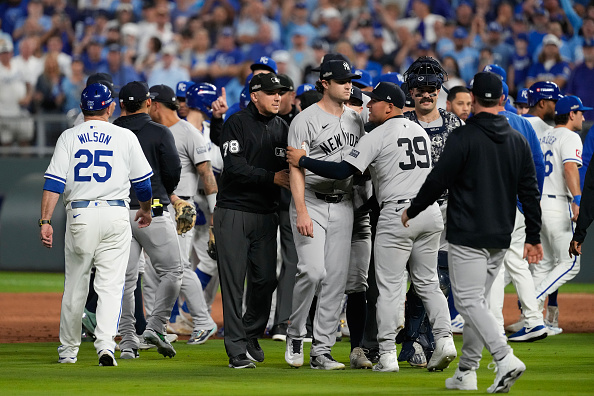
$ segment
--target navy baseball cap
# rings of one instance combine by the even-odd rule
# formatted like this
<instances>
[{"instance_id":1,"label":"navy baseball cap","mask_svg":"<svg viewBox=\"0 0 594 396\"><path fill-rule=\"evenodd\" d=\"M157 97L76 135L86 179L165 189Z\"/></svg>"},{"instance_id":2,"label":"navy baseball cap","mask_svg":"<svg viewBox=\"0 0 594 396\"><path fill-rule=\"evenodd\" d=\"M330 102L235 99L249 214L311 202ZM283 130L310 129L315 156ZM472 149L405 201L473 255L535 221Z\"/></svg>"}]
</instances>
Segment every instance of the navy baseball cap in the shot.
<instances>
[{"instance_id":1,"label":"navy baseball cap","mask_svg":"<svg viewBox=\"0 0 594 396\"><path fill-rule=\"evenodd\" d=\"M526 104L527 106L528 102L528 89L526 88L522 89L521 89L517 96L515 103Z\"/></svg>"},{"instance_id":2,"label":"navy baseball cap","mask_svg":"<svg viewBox=\"0 0 594 396\"><path fill-rule=\"evenodd\" d=\"M392 104L401 109L404 107L406 99L405 95L401 88L397 85L393 83L389 82L380 82L375 87L372 92L364 92L362 93L374 100L387 102Z\"/></svg>"},{"instance_id":3,"label":"navy baseball cap","mask_svg":"<svg viewBox=\"0 0 594 396\"><path fill-rule=\"evenodd\" d=\"M491 99L498 99L502 96L503 92L503 88L502 81L498 75L494 73L488 72L479 72L474 76L472 88L471 90L474 95L481 98L490 100Z\"/></svg>"},{"instance_id":4,"label":"navy baseball cap","mask_svg":"<svg viewBox=\"0 0 594 396\"><path fill-rule=\"evenodd\" d=\"M361 89L355 86L351 86L351 94L349 100L350 101L359 106L363 106L363 100L362 93Z\"/></svg>"},{"instance_id":5,"label":"navy baseball cap","mask_svg":"<svg viewBox=\"0 0 594 396\"><path fill-rule=\"evenodd\" d=\"M431 45L424 39L420 41L417 46L417 49L421 50L425 50L426 51L431 49Z\"/></svg>"},{"instance_id":6,"label":"navy baseball cap","mask_svg":"<svg viewBox=\"0 0 594 396\"><path fill-rule=\"evenodd\" d=\"M360 88L368 87L372 87L373 85L373 80L369 72L366 71L361 69L355 69L354 73L361 77L360 78L357 82L353 82L353 84Z\"/></svg>"},{"instance_id":7,"label":"navy baseball cap","mask_svg":"<svg viewBox=\"0 0 594 396\"><path fill-rule=\"evenodd\" d=\"M295 91L294 84L293 80L287 75L285 74L278 74L279 80L280 78L280 83L287 88L287 91L291 91L291 92Z\"/></svg>"},{"instance_id":8,"label":"navy baseball cap","mask_svg":"<svg viewBox=\"0 0 594 396\"><path fill-rule=\"evenodd\" d=\"M271 58L265 56L261 56L258 60L254 61L255 62L251 64L250 68L253 72L257 70L267 70L273 73L277 74L278 70L276 62Z\"/></svg>"},{"instance_id":9,"label":"navy baseball cap","mask_svg":"<svg viewBox=\"0 0 594 396\"><path fill-rule=\"evenodd\" d=\"M114 87L113 80L110 74L106 73L96 73L89 76L86 83L86 86L88 86L95 83L99 83L104 85L108 87L112 93L112 97L114 94Z\"/></svg>"},{"instance_id":10,"label":"navy baseball cap","mask_svg":"<svg viewBox=\"0 0 594 396\"><path fill-rule=\"evenodd\" d=\"M322 59L322 63L327 62L331 60L336 60L345 61L350 65L351 63L349 59L344 55L340 53L328 53L324 55ZM311 71L316 72L320 72L321 68L321 66L313 68L312 67Z\"/></svg>"},{"instance_id":11,"label":"navy baseball cap","mask_svg":"<svg viewBox=\"0 0 594 396\"><path fill-rule=\"evenodd\" d=\"M174 105L178 105L177 97L176 94L171 87L163 84L153 86L149 89L150 97L153 100L157 102L166 103Z\"/></svg>"},{"instance_id":12,"label":"navy baseball cap","mask_svg":"<svg viewBox=\"0 0 594 396\"><path fill-rule=\"evenodd\" d=\"M119 98L121 102L141 102L146 100L150 98L149 87L145 82L137 81L133 81L123 86L119 93Z\"/></svg>"},{"instance_id":13,"label":"navy baseball cap","mask_svg":"<svg viewBox=\"0 0 594 396\"><path fill-rule=\"evenodd\" d=\"M176 97L185 98L186 96L187 91L195 84L193 81L181 81L177 83L176 90Z\"/></svg>"},{"instance_id":14,"label":"navy baseball cap","mask_svg":"<svg viewBox=\"0 0 594 396\"><path fill-rule=\"evenodd\" d=\"M560 115L567 114L571 112L582 111L586 111L593 110L593 108L584 106L580 98L572 95L568 95L558 100L555 106L555 115Z\"/></svg>"},{"instance_id":15,"label":"navy baseball cap","mask_svg":"<svg viewBox=\"0 0 594 396\"><path fill-rule=\"evenodd\" d=\"M311 90L315 90L315 86L311 84L303 84L299 86L296 91L296 97L299 97L306 92Z\"/></svg>"},{"instance_id":16,"label":"navy baseball cap","mask_svg":"<svg viewBox=\"0 0 594 396\"><path fill-rule=\"evenodd\" d=\"M503 32L503 28L502 27L498 22L494 21L492 22L490 22L487 27L487 31L492 32L502 33Z\"/></svg>"},{"instance_id":17,"label":"navy baseball cap","mask_svg":"<svg viewBox=\"0 0 594 396\"><path fill-rule=\"evenodd\" d=\"M507 78L507 74L505 70L500 66L496 64L489 64L484 67L483 71L485 72L489 72L497 74L504 82Z\"/></svg>"},{"instance_id":18,"label":"navy baseball cap","mask_svg":"<svg viewBox=\"0 0 594 396\"><path fill-rule=\"evenodd\" d=\"M283 85L280 79L276 74L272 73L263 73L254 76L251 80L249 85L249 89L250 93L261 91L269 92L279 90L287 91L290 89Z\"/></svg>"},{"instance_id":19,"label":"navy baseball cap","mask_svg":"<svg viewBox=\"0 0 594 396\"><path fill-rule=\"evenodd\" d=\"M320 79L325 80L339 80L356 79L360 79L361 76L351 72L351 67L348 61L342 60L333 60L327 61L325 59L321 66L320 75Z\"/></svg>"}]
</instances>

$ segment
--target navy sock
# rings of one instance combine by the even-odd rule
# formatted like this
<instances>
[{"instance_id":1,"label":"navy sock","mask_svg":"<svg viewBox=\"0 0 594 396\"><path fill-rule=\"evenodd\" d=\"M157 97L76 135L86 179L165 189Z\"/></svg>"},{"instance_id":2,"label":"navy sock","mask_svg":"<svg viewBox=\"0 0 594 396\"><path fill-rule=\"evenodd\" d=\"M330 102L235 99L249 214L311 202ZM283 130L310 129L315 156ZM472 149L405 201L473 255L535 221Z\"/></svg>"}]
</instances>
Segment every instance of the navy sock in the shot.
<instances>
[{"instance_id":1,"label":"navy sock","mask_svg":"<svg viewBox=\"0 0 594 396\"><path fill-rule=\"evenodd\" d=\"M346 313L347 321L349 328L350 334L351 350L357 347L361 346L362 341L365 328L367 309L366 292L356 292L348 295Z\"/></svg>"},{"instance_id":2,"label":"navy sock","mask_svg":"<svg viewBox=\"0 0 594 396\"><path fill-rule=\"evenodd\" d=\"M548 306L558 306L557 299L558 294L558 290L557 290L548 296Z\"/></svg>"}]
</instances>

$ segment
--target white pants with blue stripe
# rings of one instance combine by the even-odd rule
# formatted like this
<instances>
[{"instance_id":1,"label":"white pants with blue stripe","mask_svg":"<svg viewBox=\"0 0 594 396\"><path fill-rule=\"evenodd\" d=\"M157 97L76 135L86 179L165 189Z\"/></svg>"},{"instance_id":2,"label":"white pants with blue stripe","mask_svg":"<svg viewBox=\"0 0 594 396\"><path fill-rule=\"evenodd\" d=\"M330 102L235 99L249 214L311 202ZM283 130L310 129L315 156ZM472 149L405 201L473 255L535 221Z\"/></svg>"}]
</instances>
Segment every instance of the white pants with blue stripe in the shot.
<instances>
[{"instance_id":1,"label":"white pants with blue stripe","mask_svg":"<svg viewBox=\"0 0 594 396\"><path fill-rule=\"evenodd\" d=\"M565 197L550 198L544 194L541 201L542 215L541 239L545 258L538 264L530 266L533 275L537 299L542 307L547 296L557 290L560 286L574 278L578 274L580 267L580 256L569 257L568 248L573 236L574 226L572 220L571 205Z\"/></svg>"}]
</instances>

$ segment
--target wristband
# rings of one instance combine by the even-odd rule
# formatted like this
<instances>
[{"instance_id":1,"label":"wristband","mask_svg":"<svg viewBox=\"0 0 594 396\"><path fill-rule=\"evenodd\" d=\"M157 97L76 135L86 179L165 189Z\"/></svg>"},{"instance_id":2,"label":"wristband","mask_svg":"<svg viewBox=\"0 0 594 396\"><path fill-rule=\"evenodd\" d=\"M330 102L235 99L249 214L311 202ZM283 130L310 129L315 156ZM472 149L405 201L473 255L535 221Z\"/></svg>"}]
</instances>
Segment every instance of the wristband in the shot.
<instances>
[{"instance_id":1,"label":"wristband","mask_svg":"<svg viewBox=\"0 0 594 396\"><path fill-rule=\"evenodd\" d=\"M579 206L580 206L581 200L581 195L577 195L573 197L573 201L572 202Z\"/></svg>"},{"instance_id":2,"label":"wristband","mask_svg":"<svg viewBox=\"0 0 594 396\"><path fill-rule=\"evenodd\" d=\"M216 197L217 193L211 193L213 194L206 195L207 202L209 207L210 213L214 213L214 211L216 204Z\"/></svg>"},{"instance_id":3,"label":"wristband","mask_svg":"<svg viewBox=\"0 0 594 396\"><path fill-rule=\"evenodd\" d=\"M46 224L51 225L51 220L45 220L39 219L39 224L40 228L43 224Z\"/></svg>"}]
</instances>

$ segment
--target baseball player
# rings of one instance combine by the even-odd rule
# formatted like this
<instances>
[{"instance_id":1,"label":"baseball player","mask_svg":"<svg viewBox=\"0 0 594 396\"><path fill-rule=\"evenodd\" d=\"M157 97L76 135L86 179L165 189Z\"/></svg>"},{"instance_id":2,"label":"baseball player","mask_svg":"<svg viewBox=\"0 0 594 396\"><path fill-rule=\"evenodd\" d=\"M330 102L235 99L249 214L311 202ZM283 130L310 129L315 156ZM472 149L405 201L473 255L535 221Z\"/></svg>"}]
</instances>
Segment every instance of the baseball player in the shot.
<instances>
[{"instance_id":1,"label":"baseball player","mask_svg":"<svg viewBox=\"0 0 594 396\"><path fill-rule=\"evenodd\" d=\"M317 305L313 325L313 341L310 353L310 368L327 370L344 369L344 364L337 362L330 353L336 338L342 299L345 289L348 270L353 219L352 190L351 177L341 181L330 180L291 166L291 190L293 198L290 210L294 239L299 259L293 295L292 312L288 329L285 359L290 366L297 367L303 365L303 339L306 334L306 321L314 296L317 295ZM323 93L322 99L297 115L290 126L289 146L300 147L304 144L308 155L315 159L323 159L337 162L343 159L364 133L364 127L361 116L343 104L350 99L352 80L360 77L353 73L348 62L343 60L324 60L321 66L320 77L316 89Z\"/></svg>"},{"instance_id":2,"label":"baseball player","mask_svg":"<svg viewBox=\"0 0 594 396\"><path fill-rule=\"evenodd\" d=\"M529 110L528 101L528 88L524 88L520 90L514 103L515 108L516 106L517 113L518 115L522 115L527 114Z\"/></svg>"},{"instance_id":3,"label":"baseball player","mask_svg":"<svg viewBox=\"0 0 594 396\"><path fill-rule=\"evenodd\" d=\"M470 91L466 87L462 86L455 86L449 90L447 95L446 108L447 112L451 112L460 118L461 120L466 121L470 115L471 109L471 104Z\"/></svg>"},{"instance_id":4,"label":"baseball player","mask_svg":"<svg viewBox=\"0 0 594 396\"><path fill-rule=\"evenodd\" d=\"M529 263L536 263L543 257L540 242L540 215L539 194L531 151L524 137L510 127L504 116L496 114L502 95L502 81L492 73L482 72L475 75L472 89L474 114L465 125L452 132L439 161L430 173L408 209L402 212L402 224L407 224L441 196L449 188L447 239L449 243L449 271L456 307L465 319L463 338L462 355L454 376L445 381L447 389L477 390L476 372L485 346L497 365L495 382L486 390L490 393L506 393L526 369L525 364L513 354L488 307L485 297L489 292L494 275L501 264L513 230L517 195L523 205L526 221L526 242L524 251Z\"/></svg>"},{"instance_id":5,"label":"baseball player","mask_svg":"<svg viewBox=\"0 0 594 396\"><path fill-rule=\"evenodd\" d=\"M408 68L404 75L405 82L414 104L414 111L404 112L404 117L418 124L425 129L431 141L432 167L437 164L449 135L456 128L464 124L455 114L437 107L437 101L443 84L448 78L447 73L436 60L430 57L420 57ZM398 341L402 340L403 347L399 356L399 361L408 361L411 365L424 367L430 359L434 344L422 303L416 294L413 285L407 294L407 306L404 332L400 332ZM442 231L438 259L438 269L441 286L445 293L451 295L449 288L447 253L448 244L445 238L446 233ZM446 214L448 196L446 191L437 201L440 206L445 229L447 225L447 218ZM454 306L450 303L450 315L452 319L452 326L456 324L459 332L463 325Z\"/></svg>"},{"instance_id":6,"label":"baseball player","mask_svg":"<svg viewBox=\"0 0 594 396\"><path fill-rule=\"evenodd\" d=\"M231 368L255 368L254 362L264 362L264 353L257 340L264 332L270 311L272 294L276 286L276 261L278 217L276 213L280 191L279 187L288 188L289 180L286 170L285 151L288 128L285 122L277 116L280 105L280 92L286 89L274 73L255 75L250 82L251 101L247 108L231 116L223 126L221 151L224 161L224 170L219 179L219 189L213 223L217 247L217 259L222 291L225 346ZM253 291L247 294L245 314L241 313L244 285L249 270L247 289Z\"/></svg>"},{"instance_id":7,"label":"baseball player","mask_svg":"<svg viewBox=\"0 0 594 396\"><path fill-rule=\"evenodd\" d=\"M165 336L167 320L179 294L183 272L182 255L177 236L176 227L170 215L165 211L180 178L181 164L172 133L164 126L153 122L148 114L152 102L148 87L145 82L132 82L125 85L120 92L120 105L123 115L114 121L114 125L125 127L133 131L137 136L145 154L154 171L151 183L153 193L152 210L153 219L151 228L132 230L132 242L126 275L120 329L122 340L120 344L121 353L120 358L133 359L138 357L139 340L136 334L134 324L134 301L133 294L136 287L139 261L142 248L146 252L155 271L160 279L154 296L146 297L151 303L152 310L147 310L147 326L142 336L146 342L157 346L158 352L164 356L171 357L175 356L175 350ZM131 190L131 209L136 206L136 197Z\"/></svg>"},{"instance_id":8,"label":"baseball player","mask_svg":"<svg viewBox=\"0 0 594 396\"><path fill-rule=\"evenodd\" d=\"M81 341L81 319L88 290L91 267L96 267L95 287L99 296L96 314L95 345L101 366L117 366L114 355L115 345L114 337L117 333L126 265L130 249L131 228L129 219L138 220L139 227L143 228L151 224L150 201L152 194L150 179L153 173L135 135L126 129L111 125L108 121L115 107L110 90L102 84L91 84L82 91L80 106L84 115L84 123L65 131L60 136L46 173L39 225L42 245L52 248L53 240L51 218L59 197L63 192L67 215L65 246L65 279L60 322L60 332L59 363L75 363ZM130 183L136 194L140 207L130 218L128 210Z\"/></svg>"},{"instance_id":9,"label":"baseball player","mask_svg":"<svg viewBox=\"0 0 594 396\"><path fill-rule=\"evenodd\" d=\"M538 136L551 128L549 123L553 123L554 119L555 104L562 96L556 83L548 81L534 83L528 90L528 104L529 108L528 113L523 115L530 122ZM545 319L548 335L554 335L563 332L558 326L558 314L559 312L556 300L556 292L549 295L547 314ZM518 322L506 327L506 331L516 333L525 327L524 314L522 314Z\"/></svg>"},{"instance_id":10,"label":"baseball player","mask_svg":"<svg viewBox=\"0 0 594 396\"><path fill-rule=\"evenodd\" d=\"M189 205L195 212L193 196L198 189L198 176L202 182L206 196L210 199L213 206L216 201L217 185L210 163L208 146L203 135L187 121L180 119L177 114L178 107L177 98L171 88L165 85L158 85L150 88L152 103L148 113L154 121L169 128L175 139L176 145L182 166L180 181L177 188L170 197L172 204L170 211L174 217L184 205ZM193 330L187 344L196 345L202 344L216 332L217 326L209 314L201 284L196 274L191 267L189 257L194 231L194 224L188 224L189 230L180 230L178 222L178 238L182 254L182 260L184 268L181 290L192 318ZM203 249L207 248L205 243Z\"/></svg>"},{"instance_id":11,"label":"baseball player","mask_svg":"<svg viewBox=\"0 0 594 396\"><path fill-rule=\"evenodd\" d=\"M544 132L537 132L544 155L545 169L545 178L541 202L542 210L542 232L544 259L540 264L531 268L536 289L536 294L539 304L539 310L542 311L546 297L562 285L576 276L580 268L580 256L570 257L566 251L568 243L573 239L573 224L578 218L581 194L578 168L582 166L582 142L579 134L584 120L583 112L593 109L584 106L579 98L575 96L565 96L557 101L555 107L555 127Z\"/></svg>"},{"instance_id":12,"label":"baseball player","mask_svg":"<svg viewBox=\"0 0 594 396\"><path fill-rule=\"evenodd\" d=\"M404 304L402 289L407 262L418 293L427 309L435 335L437 347L427 367L431 370L444 370L457 355L450 328L446 299L439 286L437 271L437 256L440 236L443 226L440 209L436 203L424 212L412 228L407 229L396 220L400 213L410 202L409 196L416 194L430 170L431 159L429 138L423 128L403 117L402 112L406 96L396 84L381 81L371 92L365 92L371 99L368 105L370 112L370 121L379 126L370 133L363 136L345 159L338 164L312 160L306 157L301 158L303 151L293 152L293 148L288 149L288 160L293 165L301 165L317 174L341 179L370 168L376 195L381 207L374 248L376 277L379 291L377 303L378 338L380 345L380 356L378 364L373 367L374 371L399 372L395 343L398 313L394 308ZM335 172L322 172L326 166Z\"/></svg>"},{"instance_id":13,"label":"baseball player","mask_svg":"<svg viewBox=\"0 0 594 396\"><path fill-rule=\"evenodd\" d=\"M181 81L177 83L176 90L176 96L179 107L177 111L179 118L186 119L188 113L188 109L186 103L186 96L187 92L195 83L191 81Z\"/></svg>"},{"instance_id":14,"label":"baseball player","mask_svg":"<svg viewBox=\"0 0 594 396\"><path fill-rule=\"evenodd\" d=\"M524 327L508 337L509 341L522 342L529 342L546 338L547 334L543 321L542 310L539 311L535 291L534 282L528 264L523 257L524 243L526 236L524 215L521 206L518 201L514 229L510 246L504 257L503 265L494 280L489 298L489 305L492 312L499 324L502 332L504 327L503 309L505 285L513 281L519 299L522 305L522 311L524 315ZM530 146L537 177L539 191L542 191L545 172L545 166L538 138L531 124L523 117L505 110L505 106L501 103L498 107L499 114L505 116L511 127L523 134ZM506 83L502 81L504 103L508 98L509 89Z\"/></svg>"},{"instance_id":15,"label":"baseball player","mask_svg":"<svg viewBox=\"0 0 594 396\"><path fill-rule=\"evenodd\" d=\"M219 281L216 258L213 251L207 252L208 242L211 234L212 216L216 202L216 180L200 177L198 181L198 187L192 195L202 220L197 222L193 237L191 252L191 263L196 266L196 272L202 284L204 291L206 303L210 310L218 291ZM206 143L207 151L210 158L210 166L214 175L218 176L222 172L223 161L219 147L211 141L211 133L210 122L213 116L222 117L226 109L225 89L223 87L221 101L216 93L216 87L208 83L201 83L194 86L187 92L186 101L188 108L187 120L203 137ZM213 110L220 103L225 103L222 109Z\"/></svg>"}]
</instances>

